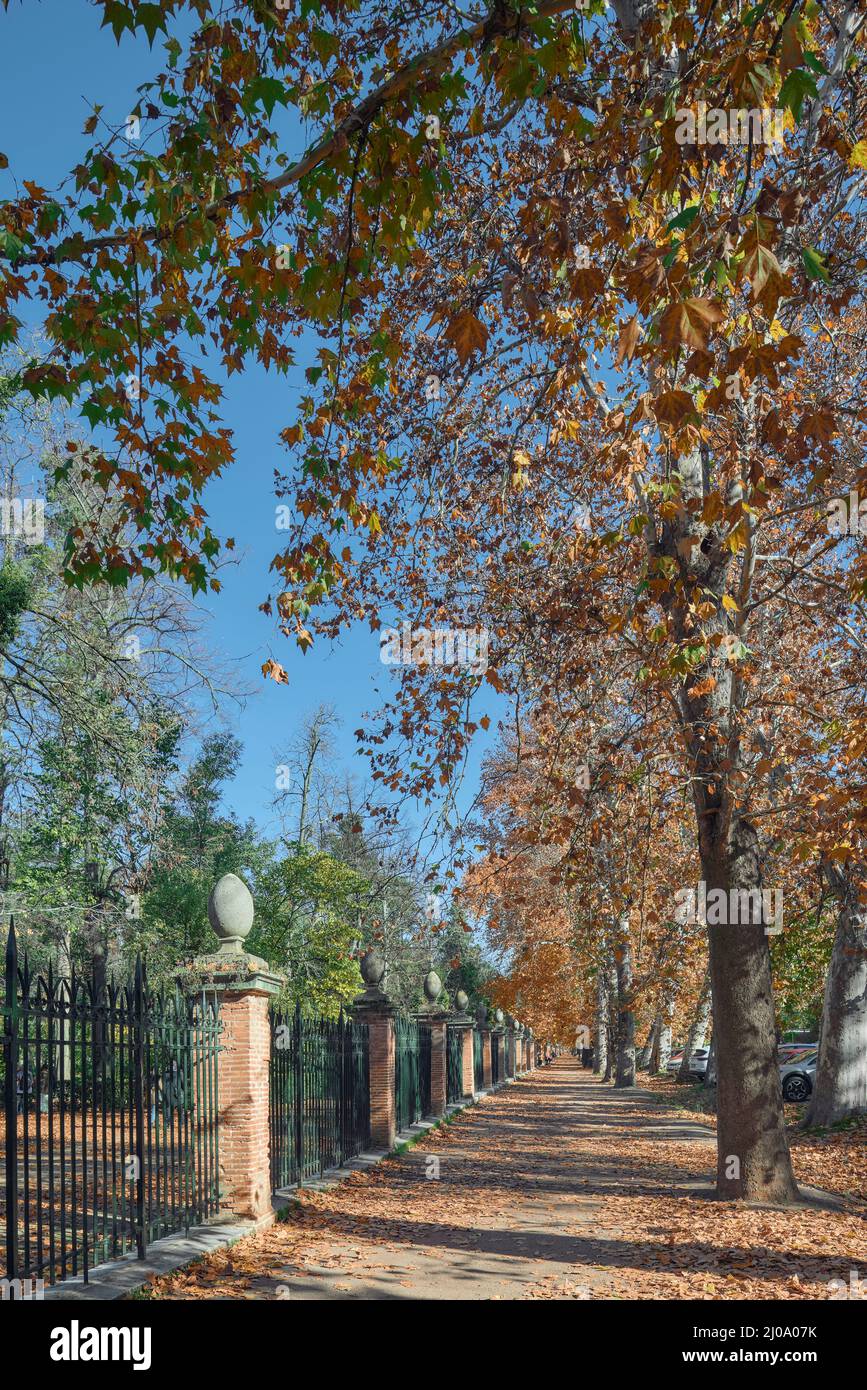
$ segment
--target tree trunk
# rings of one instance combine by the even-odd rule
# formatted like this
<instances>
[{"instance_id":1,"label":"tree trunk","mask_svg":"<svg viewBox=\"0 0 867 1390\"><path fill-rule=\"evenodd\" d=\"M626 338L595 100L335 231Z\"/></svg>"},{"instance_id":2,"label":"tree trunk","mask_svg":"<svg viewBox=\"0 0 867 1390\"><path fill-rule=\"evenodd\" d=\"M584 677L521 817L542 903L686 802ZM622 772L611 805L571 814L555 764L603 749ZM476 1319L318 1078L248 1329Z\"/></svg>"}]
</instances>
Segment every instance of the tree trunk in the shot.
<instances>
[{"instance_id":1,"label":"tree trunk","mask_svg":"<svg viewBox=\"0 0 867 1390\"><path fill-rule=\"evenodd\" d=\"M637 1070L646 1072L652 1065L653 1058L656 1051L661 1019L661 1015L657 1013L652 1024L645 1043L639 1055L637 1062Z\"/></svg>"},{"instance_id":2,"label":"tree trunk","mask_svg":"<svg viewBox=\"0 0 867 1390\"><path fill-rule=\"evenodd\" d=\"M841 905L826 982L818 1059L813 1095L805 1119L805 1125L826 1127L846 1118L867 1113L867 918L848 901Z\"/></svg>"},{"instance_id":3,"label":"tree trunk","mask_svg":"<svg viewBox=\"0 0 867 1390\"><path fill-rule=\"evenodd\" d=\"M730 891L762 890L758 835L748 820L737 819L724 846L714 846L717 852L709 859L702 855L707 891L708 932L717 1069L718 1164L716 1189L721 1197L783 1203L798 1199L786 1137L778 1060L768 938L753 891L749 903L740 898L737 923L729 910L720 924L712 912L713 890L724 890L727 905L733 901Z\"/></svg>"},{"instance_id":4,"label":"tree trunk","mask_svg":"<svg viewBox=\"0 0 867 1390\"><path fill-rule=\"evenodd\" d=\"M593 1070L595 1074L607 1076L608 1060L608 1013L609 1009L608 988L608 966L606 962L600 965L597 976L595 1045Z\"/></svg>"},{"instance_id":5,"label":"tree trunk","mask_svg":"<svg viewBox=\"0 0 867 1390\"><path fill-rule=\"evenodd\" d=\"M633 975L628 915L620 918L615 956L618 997L617 1022L617 1055L615 1084L617 1088L631 1087L635 1085L635 1019L633 1007Z\"/></svg>"},{"instance_id":6,"label":"tree trunk","mask_svg":"<svg viewBox=\"0 0 867 1390\"><path fill-rule=\"evenodd\" d=\"M711 1009L711 988L710 971L709 966L706 971L684 1049L682 1061L678 1073L678 1080L686 1081L690 1080L690 1058L694 1051L704 1045Z\"/></svg>"},{"instance_id":7,"label":"tree trunk","mask_svg":"<svg viewBox=\"0 0 867 1390\"><path fill-rule=\"evenodd\" d=\"M653 1074L664 1073L670 1060L672 1041L672 1022L676 988L674 980L669 979L664 983L659 1017L659 1025L650 1069Z\"/></svg>"},{"instance_id":8,"label":"tree trunk","mask_svg":"<svg viewBox=\"0 0 867 1390\"><path fill-rule=\"evenodd\" d=\"M617 1026L618 991L618 979L616 967L613 960L609 960L607 968L608 976L607 998L608 1006L606 1023L607 1039L607 1053L604 1080L609 1082L614 1074L616 1059L618 1031Z\"/></svg>"}]
</instances>

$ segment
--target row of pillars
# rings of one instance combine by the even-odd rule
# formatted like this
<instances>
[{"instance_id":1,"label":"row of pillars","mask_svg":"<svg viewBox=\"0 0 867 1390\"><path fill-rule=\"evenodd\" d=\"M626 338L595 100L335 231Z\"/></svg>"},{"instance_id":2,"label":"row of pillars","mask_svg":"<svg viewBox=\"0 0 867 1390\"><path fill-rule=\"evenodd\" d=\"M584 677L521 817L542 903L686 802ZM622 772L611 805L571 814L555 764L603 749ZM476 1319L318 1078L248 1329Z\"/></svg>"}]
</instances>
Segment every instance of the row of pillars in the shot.
<instances>
[{"instance_id":1,"label":"row of pillars","mask_svg":"<svg viewBox=\"0 0 867 1390\"><path fill-rule=\"evenodd\" d=\"M482 1093L492 1089L495 1069L499 1086L533 1070L536 1062L534 1041L528 1033L512 1032L511 1067L507 1074L507 1027L500 1024L491 1027L462 1013L447 1013L430 1009L418 1015L419 1021L429 1026L431 1034L431 1105L429 1118L438 1119L447 1111L447 1100L449 1031L453 1030L460 1035L462 1103L472 1100L475 1094L474 1028L480 1033L482 1052ZM396 1042L394 1021L396 1011L384 993L375 994L368 990L353 1006L353 1016L366 1023L369 1031L371 1143L374 1148L388 1150L394 1146L396 1134L395 1093L394 1085Z\"/></svg>"},{"instance_id":2,"label":"row of pillars","mask_svg":"<svg viewBox=\"0 0 867 1390\"><path fill-rule=\"evenodd\" d=\"M190 969L189 987L219 996L222 1026L218 1089L219 1157L221 1209L265 1226L275 1218L271 1200L269 1104L271 1032L268 1015L270 998L280 991L285 979L242 947L253 921L253 901L244 883L233 875L225 875L213 889L208 916L221 944L217 953L197 958ZM456 1011L440 1011L436 1004L442 987L434 971L424 981L427 1007L416 1016L431 1028L431 1119L440 1118L447 1110L448 1029L457 1030L461 1036L463 1102L472 1100L475 1090L473 1029L477 1026L482 1038L483 1092L492 1088L495 1055L499 1085L536 1068L536 1042L529 1030L497 1011L494 1026L487 1026L487 1011L475 1021L465 1012L468 1001L462 990L456 994ZM366 987L350 1009L353 1017L368 1026L371 1147L388 1151L394 1147L397 1132L395 1099L396 1009L383 988L384 965L376 952L370 952L360 963ZM512 1037L511 1067L507 1076L507 1033Z\"/></svg>"}]
</instances>

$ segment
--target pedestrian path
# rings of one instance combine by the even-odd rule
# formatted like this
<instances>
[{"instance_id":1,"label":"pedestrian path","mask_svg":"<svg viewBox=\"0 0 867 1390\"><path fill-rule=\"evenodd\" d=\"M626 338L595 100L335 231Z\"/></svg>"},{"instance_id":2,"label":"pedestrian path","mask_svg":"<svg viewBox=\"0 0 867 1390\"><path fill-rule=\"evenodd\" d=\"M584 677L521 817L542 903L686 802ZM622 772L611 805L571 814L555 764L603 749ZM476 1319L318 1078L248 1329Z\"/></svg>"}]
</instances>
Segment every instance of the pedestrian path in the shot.
<instances>
[{"instance_id":1,"label":"pedestrian path","mask_svg":"<svg viewBox=\"0 0 867 1390\"><path fill-rule=\"evenodd\" d=\"M302 1192L283 1222L158 1285L157 1296L276 1299L451 1300L826 1296L827 1283L864 1250L865 1222L849 1215L804 1210L755 1212L711 1200L715 1162L714 1134L705 1124L665 1109L643 1090L616 1091L580 1068L574 1058L565 1058L490 1095L407 1151L326 1191Z\"/></svg>"}]
</instances>

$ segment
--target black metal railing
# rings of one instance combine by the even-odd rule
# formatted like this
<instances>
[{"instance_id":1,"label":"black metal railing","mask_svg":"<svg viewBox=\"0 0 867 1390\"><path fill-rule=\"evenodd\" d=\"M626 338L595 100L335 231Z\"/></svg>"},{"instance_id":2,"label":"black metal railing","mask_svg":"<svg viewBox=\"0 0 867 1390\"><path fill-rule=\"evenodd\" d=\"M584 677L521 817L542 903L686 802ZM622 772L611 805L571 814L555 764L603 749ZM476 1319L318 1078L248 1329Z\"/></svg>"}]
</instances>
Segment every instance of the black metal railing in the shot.
<instances>
[{"instance_id":1,"label":"black metal railing","mask_svg":"<svg viewBox=\"0 0 867 1390\"><path fill-rule=\"evenodd\" d=\"M474 1090L478 1092L484 1089L483 1039L479 1028L474 1027L473 1032Z\"/></svg>"},{"instance_id":2,"label":"black metal railing","mask_svg":"<svg viewBox=\"0 0 867 1390\"><path fill-rule=\"evenodd\" d=\"M395 1019L395 1056L394 1083L396 1128L399 1132L417 1122L422 1117L422 1090L420 1072L420 1026L418 1020L399 1014Z\"/></svg>"},{"instance_id":3,"label":"black metal railing","mask_svg":"<svg viewBox=\"0 0 867 1390\"><path fill-rule=\"evenodd\" d=\"M492 1086L498 1085L500 1080L500 1037L496 1034L492 1034L491 1039L491 1064Z\"/></svg>"},{"instance_id":4,"label":"black metal railing","mask_svg":"<svg viewBox=\"0 0 867 1390\"><path fill-rule=\"evenodd\" d=\"M369 1074L369 1046L367 1025L340 1017L336 1020L303 1016L299 1004L293 1014L271 1010L270 1115L270 1153L272 1188L289 1187L340 1165L370 1146Z\"/></svg>"},{"instance_id":5,"label":"black metal railing","mask_svg":"<svg viewBox=\"0 0 867 1390\"><path fill-rule=\"evenodd\" d=\"M463 1096L463 1029L455 1027L447 1027L447 1103L455 1103L461 1100Z\"/></svg>"},{"instance_id":6,"label":"black metal railing","mask_svg":"<svg viewBox=\"0 0 867 1390\"><path fill-rule=\"evenodd\" d=\"M505 1042L505 1074L506 1078L513 1078L515 1074L514 1034L508 1028L504 1036Z\"/></svg>"},{"instance_id":7,"label":"black metal railing","mask_svg":"<svg viewBox=\"0 0 867 1390\"><path fill-rule=\"evenodd\" d=\"M93 1266L134 1250L142 1258L150 1242L200 1223L218 1211L218 1059L220 1026L216 1002L205 997L151 992L139 957L133 980L122 986L86 978L73 969L69 978L32 973L26 951L20 957L14 926L10 926L5 949L5 975L0 1001L3 1024L2 1074L3 1110L0 1120L0 1260L5 1255L6 1280L47 1279L51 1284L72 1276L87 1276Z\"/></svg>"}]
</instances>

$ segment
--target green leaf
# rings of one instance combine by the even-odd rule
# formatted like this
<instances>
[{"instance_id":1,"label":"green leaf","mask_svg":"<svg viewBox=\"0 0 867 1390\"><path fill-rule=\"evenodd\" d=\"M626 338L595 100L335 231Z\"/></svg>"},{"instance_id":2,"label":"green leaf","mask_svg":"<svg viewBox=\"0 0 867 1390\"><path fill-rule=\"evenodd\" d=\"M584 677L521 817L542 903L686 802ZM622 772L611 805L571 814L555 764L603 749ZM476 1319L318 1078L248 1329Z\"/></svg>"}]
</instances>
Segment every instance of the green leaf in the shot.
<instances>
[{"instance_id":1,"label":"green leaf","mask_svg":"<svg viewBox=\"0 0 867 1390\"><path fill-rule=\"evenodd\" d=\"M791 110L796 121L800 121L801 112L804 99L807 95L814 97L818 94L816 80L812 73L805 69L799 68L790 72L785 79L778 98L781 106Z\"/></svg>"},{"instance_id":2,"label":"green leaf","mask_svg":"<svg viewBox=\"0 0 867 1390\"><path fill-rule=\"evenodd\" d=\"M830 276L825 266L823 254L812 247L807 247L802 249L802 257L808 279L812 281L821 280L825 283L830 283Z\"/></svg>"},{"instance_id":3,"label":"green leaf","mask_svg":"<svg viewBox=\"0 0 867 1390\"><path fill-rule=\"evenodd\" d=\"M700 205L696 203L686 207L674 218L667 225L666 230L669 232L679 229L684 229L690 226L698 214Z\"/></svg>"},{"instance_id":4,"label":"green leaf","mask_svg":"<svg viewBox=\"0 0 867 1390\"><path fill-rule=\"evenodd\" d=\"M259 76L251 85L250 96L253 102L260 101L269 119L277 102L286 105L286 95L283 83L274 77Z\"/></svg>"},{"instance_id":5,"label":"green leaf","mask_svg":"<svg viewBox=\"0 0 867 1390\"><path fill-rule=\"evenodd\" d=\"M770 0L762 0L762 3L756 5L750 8L744 15L742 21L743 26L748 29L768 10L770 4Z\"/></svg>"},{"instance_id":6,"label":"green leaf","mask_svg":"<svg viewBox=\"0 0 867 1390\"><path fill-rule=\"evenodd\" d=\"M803 51L803 62L813 71L821 75L828 75L828 70L816 54L809 51Z\"/></svg>"},{"instance_id":7,"label":"green leaf","mask_svg":"<svg viewBox=\"0 0 867 1390\"><path fill-rule=\"evenodd\" d=\"M149 2L139 4L136 14L136 20L137 26L143 27L148 35L149 43L152 45L157 32L161 29L166 32L165 18L162 4L153 3Z\"/></svg>"},{"instance_id":8,"label":"green leaf","mask_svg":"<svg viewBox=\"0 0 867 1390\"><path fill-rule=\"evenodd\" d=\"M104 17L101 27L111 26L118 44L124 30L128 28L132 31L134 27L134 19L132 11L128 5L122 3L118 0L106 0L104 7Z\"/></svg>"}]
</instances>

